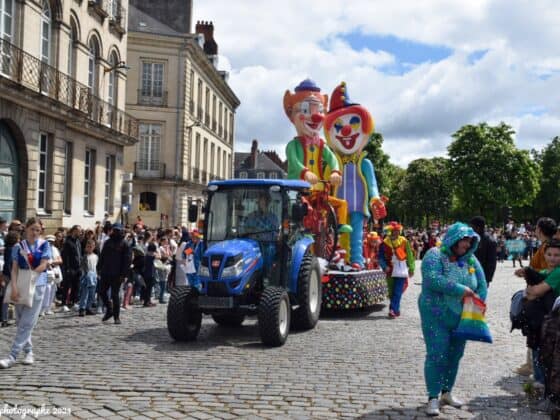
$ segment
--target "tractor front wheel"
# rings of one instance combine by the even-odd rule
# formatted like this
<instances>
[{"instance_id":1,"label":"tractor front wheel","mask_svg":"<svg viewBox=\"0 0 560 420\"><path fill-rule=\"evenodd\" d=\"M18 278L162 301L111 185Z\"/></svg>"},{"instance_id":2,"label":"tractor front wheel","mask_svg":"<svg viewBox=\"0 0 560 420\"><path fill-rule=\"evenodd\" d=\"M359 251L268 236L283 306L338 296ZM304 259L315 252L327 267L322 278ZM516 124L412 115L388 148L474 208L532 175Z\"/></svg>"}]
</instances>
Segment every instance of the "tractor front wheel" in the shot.
<instances>
[{"instance_id":1,"label":"tractor front wheel","mask_svg":"<svg viewBox=\"0 0 560 420\"><path fill-rule=\"evenodd\" d=\"M197 305L196 299L198 295L197 291L188 286L177 286L171 289L171 294L168 305L167 312L167 325L170 336L177 341L192 341L196 339L200 330L202 319L202 314Z\"/></svg>"},{"instance_id":2,"label":"tractor front wheel","mask_svg":"<svg viewBox=\"0 0 560 420\"><path fill-rule=\"evenodd\" d=\"M303 258L298 275L297 291L299 307L293 313L292 324L295 329L304 330L308 330L315 327L319 319L321 307L322 295L322 291L321 272L318 261L308 250Z\"/></svg>"},{"instance_id":3,"label":"tractor front wheel","mask_svg":"<svg viewBox=\"0 0 560 420\"><path fill-rule=\"evenodd\" d=\"M283 288L277 287L270 287L265 289L261 296L260 302L258 308L258 320L259 330L262 342L266 345L276 347L283 345L288 337L290 325L291 306L287 292Z\"/></svg>"}]
</instances>

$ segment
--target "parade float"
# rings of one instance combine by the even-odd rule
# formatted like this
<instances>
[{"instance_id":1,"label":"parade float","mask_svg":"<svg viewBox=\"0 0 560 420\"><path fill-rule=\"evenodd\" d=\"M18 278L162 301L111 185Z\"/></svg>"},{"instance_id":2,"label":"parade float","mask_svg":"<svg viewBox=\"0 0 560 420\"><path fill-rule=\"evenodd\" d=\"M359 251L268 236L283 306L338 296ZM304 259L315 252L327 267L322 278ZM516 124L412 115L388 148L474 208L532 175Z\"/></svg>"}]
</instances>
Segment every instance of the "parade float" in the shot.
<instances>
[{"instance_id":1,"label":"parade float","mask_svg":"<svg viewBox=\"0 0 560 420\"><path fill-rule=\"evenodd\" d=\"M336 87L331 97L327 112L327 97L313 81L305 79L292 92L286 90L283 103L285 112L295 128L297 135L287 144L288 178L307 181L312 186L309 195L305 198L309 209L303 223L314 239L314 254L325 260L326 270L323 275L322 294L322 308L329 310L344 310L366 308L385 301L387 294L386 274L377 265L377 255L380 239L376 232L370 231L370 222L382 219L386 216L385 198L380 196L373 166L364 149L374 128L373 119L365 107L350 101L345 82ZM323 126L326 140L322 139Z\"/></svg>"}]
</instances>

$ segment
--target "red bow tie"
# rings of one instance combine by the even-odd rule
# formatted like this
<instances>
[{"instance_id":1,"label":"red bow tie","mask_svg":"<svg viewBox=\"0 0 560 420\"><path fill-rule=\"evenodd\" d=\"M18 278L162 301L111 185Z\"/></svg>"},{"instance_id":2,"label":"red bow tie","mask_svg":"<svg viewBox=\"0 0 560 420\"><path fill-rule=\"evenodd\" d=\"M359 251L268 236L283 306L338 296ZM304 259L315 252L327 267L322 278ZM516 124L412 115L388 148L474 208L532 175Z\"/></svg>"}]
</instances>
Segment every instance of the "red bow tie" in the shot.
<instances>
[{"instance_id":1,"label":"red bow tie","mask_svg":"<svg viewBox=\"0 0 560 420\"><path fill-rule=\"evenodd\" d=\"M313 145L317 146L321 146L322 142L321 138L317 136L311 137L303 136L305 137L301 137L301 141L303 146L306 147L313 146Z\"/></svg>"}]
</instances>

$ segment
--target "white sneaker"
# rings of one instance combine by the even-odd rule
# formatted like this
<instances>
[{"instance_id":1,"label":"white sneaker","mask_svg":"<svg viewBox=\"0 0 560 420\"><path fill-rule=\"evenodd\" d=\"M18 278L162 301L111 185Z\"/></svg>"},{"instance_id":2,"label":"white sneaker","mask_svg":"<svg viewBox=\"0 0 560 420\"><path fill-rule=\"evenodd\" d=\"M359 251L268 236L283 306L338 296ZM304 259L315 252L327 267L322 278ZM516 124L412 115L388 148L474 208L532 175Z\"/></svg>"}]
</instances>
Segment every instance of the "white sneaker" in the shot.
<instances>
[{"instance_id":1,"label":"white sneaker","mask_svg":"<svg viewBox=\"0 0 560 420\"><path fill-rule=\"evenodd\" d=\"M7 358L0 360L0 368L2 369L6 369L11 367L15 364L15 360L12 356L8 356Z\"/></svg>"},{"instance_id":2,"label":"white sneaker","mask_svg":"<svg viewBox=\"0 0 560 420\"><path fill-rule=\"evenodd\" d=\"M447 392L442 394L441 399L442 404L449 405L455 408L461 408L464 404L464 402L453 397L451 393Z\"/></svg>"},{"instance_id":3,"label":"white sneaker","mask_svg":"<svg viewBox=\"0 0 560 420\"><path fill-rule=\"evenodd\" d=\"M440 407L439 400L436 398L431 398L428 403L425 411L428 416L437 416L440 414L439 405Z\"/></svg>"},{"instance_id":4,"label":"white sneaker","mask_svg":"<svg viewBox=\"0 0 560 420\"><path fill-rule=\"evenodd\" d=\"M45 315L52 315L54 314L52 310L49 310L45 312Z\"/></svg>"},{"instance_id":5,"label":"white sneaker","mask_svg":"<svg viewBox=\"0 0 560 420\"><path fill-rule=\"evenodd\" d=\"M44 317L45 313L46 312L42 311L39 313L39 317Z\"/></svg>"},{"instance_id":6,"label":"white sneaker","mask_svg":"<svg viewBox=\"0 0 560 420\"><path fill-rule=\"evenodd\" d=\"M62 308L62 312L68 312L71 310L67 307L69 306L64 305Z\"/></svg>"},{"instance_id":7,"label":"white sneaker","mask_svg":"<svg viewBox=\"0 0 560 420\"><path fill-rule=\"evenodd\" d=\"M22 362L25 365L32 365L34 362L34 357L32 352L28 352L30 353L26 353L24 358Z\"/></svg>"},{"instance_id":8,"label":"white sneaker","mask_svg":"<svg viewBox=\"0 0 560 420\"><path fill-rule=\"evenodd\" d=\"M75 311L78 311L79 309L79 304L75 304L73 307L74 312Z\"/></svg>"}]
</instances>

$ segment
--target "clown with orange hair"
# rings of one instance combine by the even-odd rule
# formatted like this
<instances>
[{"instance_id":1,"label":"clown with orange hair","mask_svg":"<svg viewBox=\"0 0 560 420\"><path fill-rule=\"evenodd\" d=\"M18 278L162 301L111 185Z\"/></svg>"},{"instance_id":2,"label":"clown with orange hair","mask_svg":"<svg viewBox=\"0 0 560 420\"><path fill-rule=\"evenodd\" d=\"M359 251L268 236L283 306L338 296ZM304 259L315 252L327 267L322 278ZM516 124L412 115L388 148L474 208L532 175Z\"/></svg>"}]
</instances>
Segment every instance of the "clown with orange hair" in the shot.
<instances>
[{"instance_id":1,"label":"clown with orange hair","mask_svg":"<svg viewBox=\"0 0 560 420\"><path fill-rule=\"evenodd\" d=\"M286 154L288 165L288 178L305 180L312 185L312 191L323 191L324 185L318 181L328 179L334 187L341 185L342 179L338 161L334 153L320 136L322 129L328 97L320 93L320 89L311 79L305 79L295 88L295 92L286 91L283 100L284 111L296 129L297 135L286 145ZM339 232L349 232L353 229L346 224L347 215L346 203L333 197L329 197L329 202L336 210L339 226Z\"/></svg>"},{"instance_id":2,"label":"clown with orange hair","mask_svg":"<svg viewBox=\"0 0 560 420\"><path fill-rule=\"evenodd\" d=\"M387 275L387 281L390 299L389 318L395 318L400 316L400 303L402 295L408 284L408 277L414 276L415 264L415 257L409 242L401 233L403 228L399 223L393 221L384 227L386 235L379 249L378 257L380 265Z\"/></svg>"},{"instance_id":3,"label":"clown with orange hair","mask_svg":"<svg viewBox=\"0 0 560 420\"><path fill-rule=\"evenodd\" d=\"M373 163L367 158L367 154L363 149L367 144L374 127L373 119L366 108L349 100L346 84L343 82L336 87L331 96L329 111L325 118L325 131L328 144L336 155L343 174L343 180L335 195L348 203L349 220L353 231L350 235L350 262L355 269L360 270L364 268L365 262L363 251L364 224L369 218L372 210L375 219L380 219L385 210L383 202L380 198Z\"/></svg>"}]
</instances>

